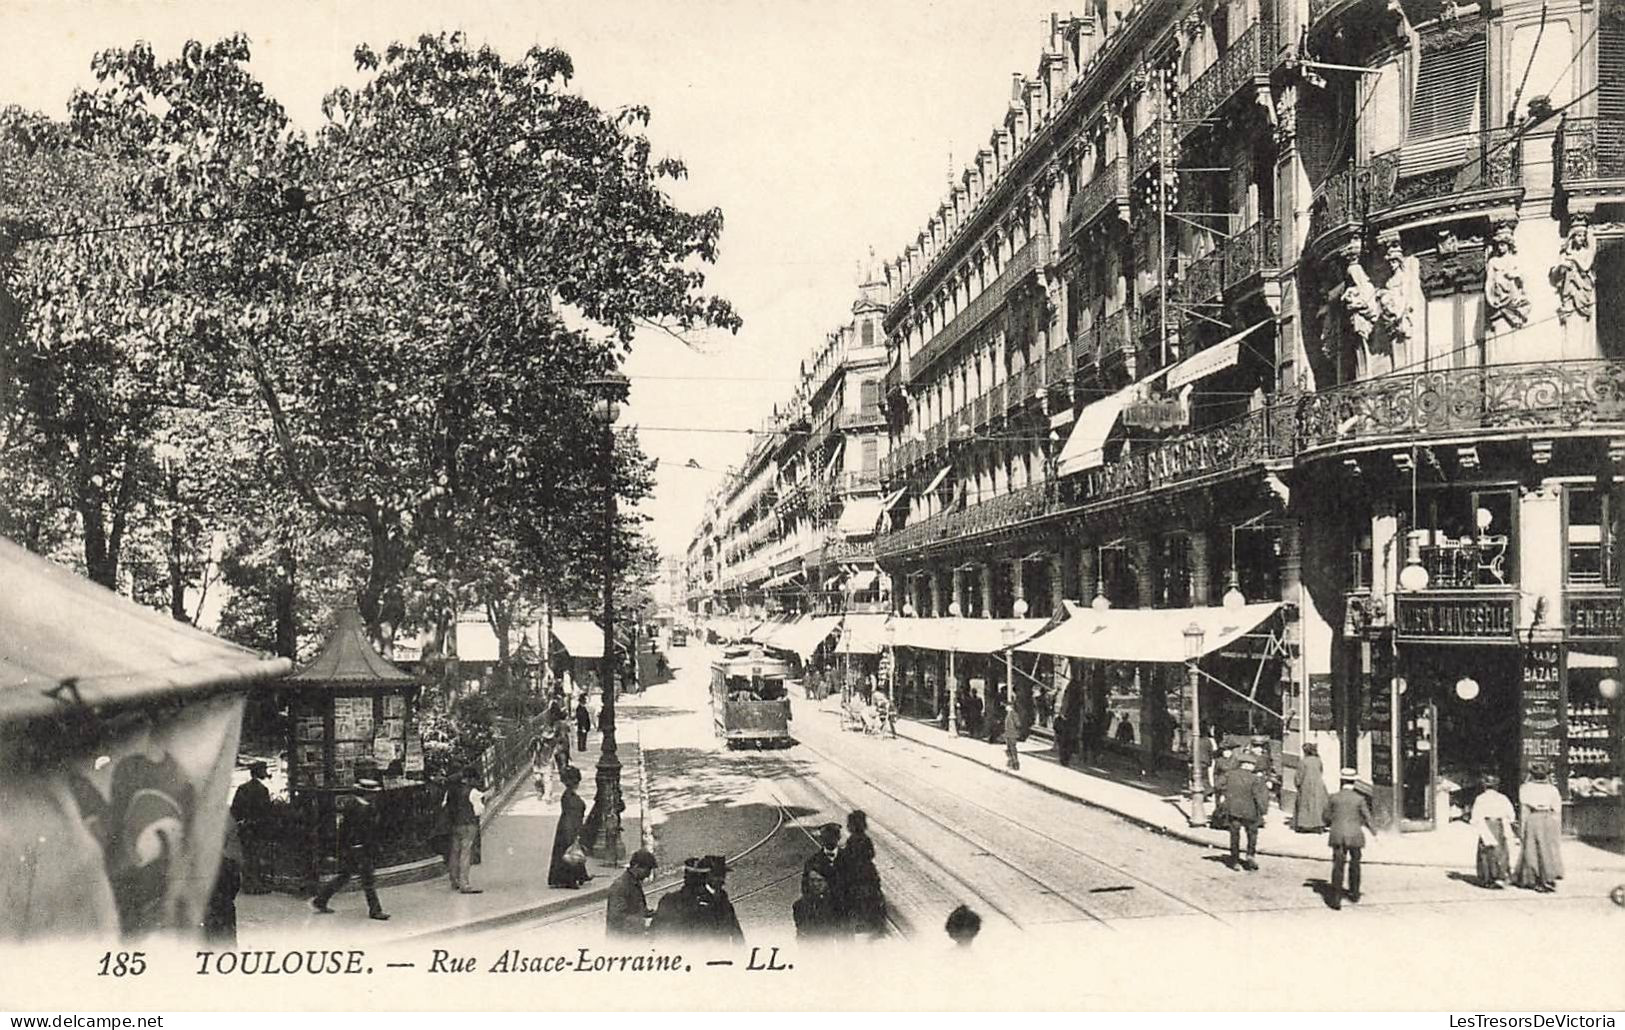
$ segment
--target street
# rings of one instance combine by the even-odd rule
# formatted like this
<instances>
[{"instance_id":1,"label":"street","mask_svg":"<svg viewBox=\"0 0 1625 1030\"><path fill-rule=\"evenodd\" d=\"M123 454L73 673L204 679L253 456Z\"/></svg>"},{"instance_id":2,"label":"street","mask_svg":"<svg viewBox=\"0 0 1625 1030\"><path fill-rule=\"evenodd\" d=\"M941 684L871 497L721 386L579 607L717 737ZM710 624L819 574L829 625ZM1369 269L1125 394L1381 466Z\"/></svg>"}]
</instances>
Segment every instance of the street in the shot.
<instances>
[{"instance_id":1,"label":"street","mask_svg":"<svg viewBox=\"0 0 1625 1030\"><path fill-rule=\"evenodd\" d=\"M712 737L707 706L705 647L676 651L677 678L626 704L626 726L644 748L659 857L649 903L679 879L683 857L725 852L734 868L727 884L749 943L793 948L791 909L816 828L857 808L868 812L895 940L910 948L945 949L944 918L959 903L971 905L985 920L975 951L1020 954L1037 969L1064 944L1091 972L1055 1004L1134 1005L1116 989L1144 991L1142 963L1168 961L1177 942L1197 946L1200 960L1159 1004L1198 1003L1223 987L1226 964L1257 950L1256 979L1269 995L1231 997L1237 1005L1312 1004L1314 976L1331 973L1337 950L1357 948L1363 980L1439 992L1438 974L1421 970L1408 942L1448 935L1461 951L1449 979L1465 992L1457 1003L1484 1006L1499 984L1531 1005L1529 973L1550 962L1548 983L1565 987L1541 1004L1577 1007L1576 989L1604 1007L1625 998L1620 986L1579 975L1573 941L1620 930L1625 913L1608 900L1611 876L1575 872L1555 896L1478 889L1463 870L1368 864L1363 902L1331 912L1321 897L1329 862L1263 858L1259 872L1234 871L1224 853L1159 836L1111 815L1046 793L990 769L912 742L843 732L835 715L795 696L795 747L781 751L723 751ZM597 905L464 939L481 950L601 938L603 911ZM1518 951L1518 977L1478 976L1507 962ZM1381 837L1367 851L1380 860Z\"/></svg>"}]
</instances>

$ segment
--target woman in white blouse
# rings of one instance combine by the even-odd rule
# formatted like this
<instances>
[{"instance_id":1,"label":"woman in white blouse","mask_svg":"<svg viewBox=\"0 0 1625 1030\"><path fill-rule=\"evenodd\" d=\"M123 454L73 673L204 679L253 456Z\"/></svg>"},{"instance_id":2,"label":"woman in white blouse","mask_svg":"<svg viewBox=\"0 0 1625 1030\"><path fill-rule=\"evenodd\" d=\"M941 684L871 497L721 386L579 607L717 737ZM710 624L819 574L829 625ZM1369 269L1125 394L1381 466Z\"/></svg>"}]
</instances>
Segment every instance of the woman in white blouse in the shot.
<instances>
[{"instance_id":1,"label":"woman in white blouse","mask_svg":"<svg viewBox=\"0 0 1625 1030\"><path fill-rule=\"evenodd\" d=\"M1519 793L1521 812L1522 853L1514 881L1517 885L1545 892L1555 891L1555 883L1564 873L1560 851L1562 798L1552 781L1550 769L1542 764L1531 767L1529 780L1521 786Z\"/></svg>"},{"instance_id":2,"label":"woman in white blouse","mask_svg":"<svg viewBox=\"0 0 1625 1030\"><path fill-rule=\"evenodd\" d=\"M1493 775L1485 775L1482 782L1483 788L1474 801L1469 820L1478 833L1477 848L1477 874L1481 886L1492 889L1501 889L1501 882L1510 878L1511 872L1508 842L1516 816L1511 802L1498 788L1500 779Z\"/></svg>"}]
</instances>

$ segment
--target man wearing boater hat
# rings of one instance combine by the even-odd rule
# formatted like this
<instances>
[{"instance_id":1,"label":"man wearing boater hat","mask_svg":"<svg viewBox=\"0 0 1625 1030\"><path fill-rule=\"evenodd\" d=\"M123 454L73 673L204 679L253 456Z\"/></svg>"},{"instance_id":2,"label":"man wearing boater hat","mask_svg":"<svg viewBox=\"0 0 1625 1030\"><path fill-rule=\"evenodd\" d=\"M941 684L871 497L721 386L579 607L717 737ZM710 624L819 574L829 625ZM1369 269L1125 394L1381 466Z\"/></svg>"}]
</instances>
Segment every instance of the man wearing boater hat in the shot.
<instances>
[{"instance_id":1,"label":"man wearing boater hat","mask_svg":"<svg viewBox=\"0 0 1625 1030\"><path fill-rule=\"evenodd\" d=\"M358 793L351 801L351 806L342 818L339 831L340 862L341 870L312 900L312 906L319 914L333 914L327 903L354 875L359 876L369 908L369 917L376 920L386 920L390 918L382 909L376 889L374 874L379 844L379 821L374 800L381 789L380 781L372 778L358 778L355 785Z\"/></svg>"},{"instance_id":2,"label":"man wearing boater hat","mask_svg":"<svg viewBox=\"0 0 1625 1030\"><path fill-rule=\"evenodd\" d=\"M1357 770L1344 767L1340 772L1341 790L1330 799L1328 807L1329 841L1333 855L1332 862L1330 908L1340 909L1343 896L1345 865L1348 873L1348 900L1359 903L1361 895L1361 858L1365 840L1363 828L1372 828L1372 816L1366 800L1356 789Z\"/></svg>"}]
</instances>

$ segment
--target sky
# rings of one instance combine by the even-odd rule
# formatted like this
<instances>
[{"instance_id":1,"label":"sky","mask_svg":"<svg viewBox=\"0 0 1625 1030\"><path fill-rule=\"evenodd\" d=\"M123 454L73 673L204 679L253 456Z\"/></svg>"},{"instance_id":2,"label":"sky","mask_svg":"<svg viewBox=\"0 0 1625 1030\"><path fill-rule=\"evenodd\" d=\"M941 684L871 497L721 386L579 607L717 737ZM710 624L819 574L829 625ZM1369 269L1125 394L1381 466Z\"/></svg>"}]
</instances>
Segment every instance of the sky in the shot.
<instances>
[{"instance_id":1,"label":"sky","mask_svg":"<svg viewBox=\"0 0 1625 1030\"><path fill-rule=\"evenodd\" d=\"M697 350L656 332L640 337L626 366L633 390L621 422L638 426L644 450L659 460L655 495L644 505L656 543L670 556L683 554L706 496L749 447L749 434L794 387L798 367L849 314L870 249L881 262L896 256L946 196L949 172L964 168L1004 116L1013 72L1035 74L1051 13L1072 8L1038 0L829 0L617 2L613 0L489 0L479 3L216 0L205 2L0 0L0 104L14 103L60 117L74 88L92 84L89 62L96 51L147 39L162 58L176 53L187 39L212 40L239 30L250 36L255 73L303 129L320 125L320 99L331 87L358 82L351 54L359 42L381 47L428 32L457 30L515 60L534 43L568 51L577 73L572 87L601 107L647 104L655 153L683 158L690 176L670 192L686 209L720 208L725 216L719 259L708 271L707 289L730 298L745 321L739 334L705 333Z\"/></svg>"}]
</instances>

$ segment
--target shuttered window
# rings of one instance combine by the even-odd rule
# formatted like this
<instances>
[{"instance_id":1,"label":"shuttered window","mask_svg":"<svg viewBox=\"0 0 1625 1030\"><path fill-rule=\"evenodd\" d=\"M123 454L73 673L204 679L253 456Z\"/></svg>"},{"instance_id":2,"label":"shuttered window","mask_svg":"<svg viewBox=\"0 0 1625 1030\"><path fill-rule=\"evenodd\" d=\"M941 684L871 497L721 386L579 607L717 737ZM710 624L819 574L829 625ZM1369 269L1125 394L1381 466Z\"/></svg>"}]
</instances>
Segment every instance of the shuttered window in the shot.
<instances>
[{"instance_id":1,"label":"shuttered window","mask_svg":"<svg viewBox=\"0 0 1625 1030\"><path fill-rule=\"evenodd\" d=\"M1478 150L1473 135L1481 130L1486 72L1486 41L1481 35L1465 43L1420 54L1401 164L1400 175L1407 176L1463 164Z\"/></svg>"}]
</instances>

